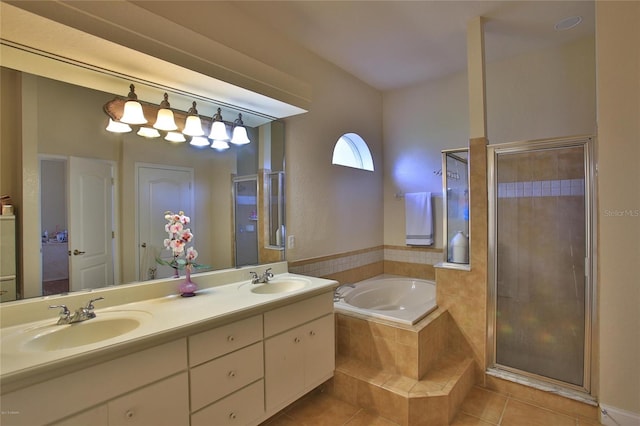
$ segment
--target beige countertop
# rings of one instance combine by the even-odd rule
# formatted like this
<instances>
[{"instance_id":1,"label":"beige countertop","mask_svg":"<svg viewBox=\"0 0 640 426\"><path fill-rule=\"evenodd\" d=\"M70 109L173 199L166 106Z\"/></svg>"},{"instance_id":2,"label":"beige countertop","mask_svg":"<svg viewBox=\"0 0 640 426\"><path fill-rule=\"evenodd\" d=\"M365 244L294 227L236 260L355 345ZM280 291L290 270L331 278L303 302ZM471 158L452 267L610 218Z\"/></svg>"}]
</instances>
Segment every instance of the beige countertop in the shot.
<instances>
[{"instance_id":1,"label":"beige countertop","mask_svg":"<svg viewBox=\"0 0 640 426\"><path fill-rule=\"evenodd\" d=\"M211 276L202 273L194 280L201 288L195 297L182 297L175 293L142 299L101 308L102 301L96 303L96 318L75 324L56 325L58 311L47 312L47 318L28 322L16 322L14 317L9 325L0 329L0 378L3 393L41 380L70 372L103 361L164 342L183 337L319 294L332 290L339 284L335 281L282 272L282 266L273 268L276 274L271 283L254 285L247 279L225 283L225 272L213 272ZM58 332L63 327L80 327L91 322L107 321L114 317L131 317L140 322L140 326L118 336L79 346L54 350L33 349L29 343L43 334ZM17 306L0 307L4 326L6 318L21 314L23 319L30 314L21 311L48 310L48 305L67 303L73 313L79 296L74 293L75 299L67 300L63 297L35 301L32 306L25 302L22 310ZM285 280L297 280L306 283L303 288L281 293L263 294L251 292L256 286L273 284ZM115 292L131 290L129 299L135 298L132 294L136 292L135 285L128 288L110 289L83 294L82 300L103 296L106 302L110 297L119 301L126 300L127 296ZM137 289L137 293L147 293L156 296L158 291L167 293L166 288L173 289L180 280L176 279L157 283L162 290L154 289L154 291ZM226 278L233 279L244 276L234 269Z\"/></svg>"}]
</instances>

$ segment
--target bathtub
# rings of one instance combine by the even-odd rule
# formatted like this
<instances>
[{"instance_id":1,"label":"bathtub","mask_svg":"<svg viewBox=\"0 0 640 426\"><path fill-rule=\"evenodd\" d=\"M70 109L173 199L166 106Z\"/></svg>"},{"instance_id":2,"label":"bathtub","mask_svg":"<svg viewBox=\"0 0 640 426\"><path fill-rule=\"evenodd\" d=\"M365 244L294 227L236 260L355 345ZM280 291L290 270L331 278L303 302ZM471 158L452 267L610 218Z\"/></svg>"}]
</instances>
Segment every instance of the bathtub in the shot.
<instances>
[{"instance_id":1,"label":"bathtub","mask_svg":"<svg viewBox=\"0 0 640 426\"><path fill-rule=\"evenodd\" d=\"M382 275L353 284L356 288L344 287L340 289L340 294L344 296L338 301L334 302L334 306L337 311L353 312L367 316L391 321L409 325L413 325L436 308L436 293L435 282L426 280L410 278L400 276Z\"/></svg>"}]
</instances>

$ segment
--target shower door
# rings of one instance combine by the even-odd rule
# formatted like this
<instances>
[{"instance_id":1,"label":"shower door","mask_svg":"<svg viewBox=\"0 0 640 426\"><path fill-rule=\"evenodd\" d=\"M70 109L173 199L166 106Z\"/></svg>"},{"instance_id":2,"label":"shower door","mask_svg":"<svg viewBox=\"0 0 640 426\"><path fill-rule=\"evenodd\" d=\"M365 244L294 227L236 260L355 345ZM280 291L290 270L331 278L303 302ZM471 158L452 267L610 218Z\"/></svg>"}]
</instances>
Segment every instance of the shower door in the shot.
<instances>
[{"instance_id":1,"label":"shower door","mask_svg":"<svg viewBox=\"0 0 640 426\"><path fill-rule=\"evenodd\" d=\"M238 267L250 265L255 265L259 264L258 253L258 180L256 175L237 177L233 179L235 238L235 266Z\"/></svg>"},{"instance_id":2,"label":"shower door","mask_svg":"<svg viewBox=\"0 0 640 426\"><path fill-rule=\"evenodd\" d=\"M591 265L590 210L590 138L581 138L498 145L489 147L490 175L490 231L491 271L490 290L492 319L489 332L494 369L588 393L590 387L592 287L590 280Z\"/></svg>"}]
</instances>

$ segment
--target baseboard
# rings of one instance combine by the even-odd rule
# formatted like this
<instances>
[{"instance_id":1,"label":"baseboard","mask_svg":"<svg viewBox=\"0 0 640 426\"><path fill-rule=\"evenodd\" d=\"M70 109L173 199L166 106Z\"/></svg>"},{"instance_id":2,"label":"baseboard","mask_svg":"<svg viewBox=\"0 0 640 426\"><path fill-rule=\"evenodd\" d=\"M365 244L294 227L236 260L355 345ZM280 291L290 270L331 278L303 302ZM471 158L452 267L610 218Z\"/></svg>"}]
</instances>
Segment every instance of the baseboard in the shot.
<instances>
[{"instance_id":1,"label":"baseboard","mask_svg":"<svg viewBox=\"0 0 640 426\"><path fill-rule=\"evenodd\" d=\"M640 425L640 413L636 413L624 410L614 407L602 404L600 404L601 414L601 423L606 426L636 426Z\"/></svg>"}]
</instances>

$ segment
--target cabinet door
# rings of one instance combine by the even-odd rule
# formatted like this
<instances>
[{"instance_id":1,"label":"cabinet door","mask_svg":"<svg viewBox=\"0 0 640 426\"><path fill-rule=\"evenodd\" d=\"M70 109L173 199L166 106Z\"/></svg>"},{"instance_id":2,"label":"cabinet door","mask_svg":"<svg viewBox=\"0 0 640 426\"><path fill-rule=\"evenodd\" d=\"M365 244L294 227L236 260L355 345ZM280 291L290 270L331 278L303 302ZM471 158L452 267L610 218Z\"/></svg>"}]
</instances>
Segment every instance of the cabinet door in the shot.
<instances>
[{"instance_id":1,"label":"cabinet door","mask_svg":"<svg viewBox=\"0 0 640 426\"><path fill-rule=\"evenodd\" d=\"M185 372L155 383L109 402L108 404L109 426L130 425L161 426L189 425L189 404L188 397L189 393L187 373Z\"/></svg>"},{"instance_id":2,"label":"cabinet door","mask_svg":"<svg viewBox=\"0 0 640 426\"><path fill-rule=\"evenodd\" d=\"M304 368L305 374L305 390L309 390L325 381L332 376L335 368L335 337L334 315L330 314L314 321L304 326L304 338L305 360Z\"/></svg>"},{"instance_id":3,"label":"cabinet door","mask_svg":"<svg viewBox=\"0 0 640 426\"><path fill-rule=\"evenodd\" d=\"M280 409L297 398L304 387L304 346L303 342L304 330L302 326L265 340L265 393L267 413Z\"/></svg>"}]
</instances>

